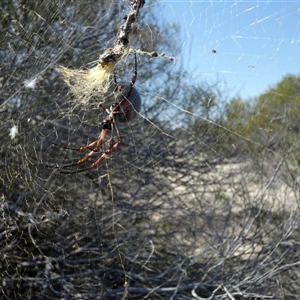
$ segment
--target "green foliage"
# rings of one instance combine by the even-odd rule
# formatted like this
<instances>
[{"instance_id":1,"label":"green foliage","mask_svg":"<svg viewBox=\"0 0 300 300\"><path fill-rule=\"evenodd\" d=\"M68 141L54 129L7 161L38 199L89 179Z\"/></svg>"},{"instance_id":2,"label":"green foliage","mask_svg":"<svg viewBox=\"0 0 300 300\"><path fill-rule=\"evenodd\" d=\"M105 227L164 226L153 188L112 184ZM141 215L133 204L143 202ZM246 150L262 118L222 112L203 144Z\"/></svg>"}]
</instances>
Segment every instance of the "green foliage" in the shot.
<instances>
[{"instance_id":1,"label":"green foliage","mask_svg":"<svg viewBox=\"0 0 300 300\"><path fill-rule=\"evenodd\" d=\"M300 77L292 76L286 76L276 87L271 89L267 92L259 97L257 100L252 121L257 127L269 128L273 130L284 130L286 126L293 126L293 124L299 123L300 117Z\"/></svg>"},{"instance_id":2,"label":"green foliage","mask_svg":"<svg viewBox=\"0 0 300 300\"><path fill-rule=\"evenodd\" d=\"M275 87L258 97L253 112L248 121L249 125L252 129L251 136L252 139L256 140L263 145L276 151L280 151L280 149L288 149L293 146L298 146L294 143L298 143L299 136L300 106L300 77L289 75L281 80Z\"/></svg>"},{"instance_id":3,"label":"green foliage","mask_svg":"<svg viewBox=\"0 0 300 300\"><path fill-rule=\"evenodd\" d=\"M227 149L229 144L233 145L239 151L245 151L248 153L256 152L258 149L263 150L267 149L278 152L291 147L297 148L297 144L299 139L300 103L300 77L289 75L281 80L274 88L270 88L267 92L261 95L256 99L253 106L249 101L244 101L239 98L234 98L227 104L225 113L226 119L223 125L229 134L218 144Z\"/></svg>"},{"instance_id":4,"label":"green foliage","mask_svg":"<svg viewBox=\"0 0 300 300\"><path fill-rule=\"evenodd\" d=\"M231 100L231 101L226 107L226 117L230 124L231 122L233 126L238 127L245 124L247 121L247 111L250 105L246 102L244 102L239 98L235 98Z\"/></svg>"}]
</instances>

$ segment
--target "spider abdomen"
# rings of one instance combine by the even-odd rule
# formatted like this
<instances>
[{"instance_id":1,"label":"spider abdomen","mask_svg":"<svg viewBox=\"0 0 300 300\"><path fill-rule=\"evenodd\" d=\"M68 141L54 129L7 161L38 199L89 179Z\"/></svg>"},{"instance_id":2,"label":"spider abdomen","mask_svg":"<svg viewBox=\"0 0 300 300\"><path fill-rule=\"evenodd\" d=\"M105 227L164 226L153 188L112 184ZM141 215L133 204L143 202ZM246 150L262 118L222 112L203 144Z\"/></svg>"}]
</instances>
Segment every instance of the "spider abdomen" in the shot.
<instances>
[{"instance_id":1,"label":"spider abdomen","mask_svg":"<svg viewBox=\"0 0 300 300\"><path fill-rule=\"evenodd\" d=\"M117 103L121 103L123 101L123 105L120 105L120 109L123 113L117 115L117 118L118 122L123 123L134 120L137 116L140 111L141 107L141 98L136 88L128 86L124 86L115 96L115 98ZM127 99L124 101L122 100Z\"/></svg>"}]
</instances>

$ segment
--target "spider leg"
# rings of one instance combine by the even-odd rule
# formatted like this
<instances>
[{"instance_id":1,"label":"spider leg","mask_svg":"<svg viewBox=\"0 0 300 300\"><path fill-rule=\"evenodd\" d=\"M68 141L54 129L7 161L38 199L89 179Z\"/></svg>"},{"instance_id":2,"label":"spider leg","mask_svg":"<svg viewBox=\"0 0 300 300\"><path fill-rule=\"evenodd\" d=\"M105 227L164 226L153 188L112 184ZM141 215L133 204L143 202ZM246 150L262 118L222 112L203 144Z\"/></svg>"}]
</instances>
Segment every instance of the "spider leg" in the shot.
<instances>
[{"instance_id":1,"label":"spider leg","mask_svg":"<svg viewBox=\"0 0 300 300\"><path fill-rule=\"evenodd\" d=\"M82 147L78 150L81 151L85 151L89 149L92 149L92 151L83 158L77 162L70 164L62 166L62 168L65 168L83 164L84 163L90 159L96 152L99 152L99 150L101 147L105 138L107 131L107 129L102 129L101 134L100 134L98 139L87 146ZM91 148L96 147L93 149Z\"/></svg>"},{"instance_id":2,"label":"spider leg","mask_svg":"<svg viewBox=\"0 0 300 300\"><path fill-rule=\"evenodd\" d=\"M90 168L94 168L101 164L104 159L109 155L113 153L121 144L121 138L120 131L118 127L117 123L113 118L112 125L112 131L111 138L109 141L109 149L104 152L99 159L94 162L91 166ZM114 140L113 138L115 131L116 130L118 140L117 143L114 144Z\"/></svg>"},{"instance_id":3,"label":"spider leg","mask_svg":"<svg viewBox=\"0 0 300 300\"><path fill-rule=\"evenodd\" d=\"M78 170L71 171L61 170L60 173L65 174L74 174L82 172L95 168L101 164L106 157L112 153L121 145L121 141L119 140L114 146L114 140L111 138L109 142L110 145L108 150L105 151L98 160L95 161L90 167ZM73 166L75 165L79 165L77 164L73 164Z\"/></svg>"},{"instance_id":4,"label":"spider leg","mask_svg":"<svg viewBox=\"0 0 300 300\"><path fill-rule=\"evenodd\" d=\"M109 149L104 152L90 167L79 170L71 171L61 171L61 173L66 174L72 174L76 173L83 172L90 169L95 168L101 164L105 159L108 155L112 154L121 144L121 137L119 129L116 122L114 121L113 120L112 127L112 133L111 137L109 141ZM88 155L78 162L70 165L64 166L65 167L73 166L81 164L87 161L87 160L91 157L87 158L91 153L88 154ZM114 144L114 138L113 140L114 133L114 129L116 129L117 137L118 137L118 141ZM94 150L93 153L95 152Z\"/></svg>"},{"instance_id":5,"label":"spider leg","mask_svg":"<svg viewBox=\"0 0 300 300\"><path fill-rule=\"evenodd\" d=\"M136 81L137 77L137 60L136 53L134 53L135 63L134 74L131 80L131 84L130 82L131 87L133 87Z\"/></svg>"},{"instance_id":6,"label":"spider leg","mask_svg":"<svg viewBox=\"0 0 300 300\"><path fill-rule=\"evenodd\" d=\"M54 142L52 142L53 145L60 148L71 150L76 151L80 151L81 148L74 148L66 146L61 145ZM89 147L91 145L87 145L89 146L86 146L87 150L95 151L93 148Z\"/></svg>"},{"instance_id":7,"label":"spider leg","mask_svg":"<svg viewBox=\"0 0 300 300\"><path fill-rule=\"evenodd\" d=\"M107 132L107 130L111 131L111 137L109 140L109 149L104 152L90 167L78 170L72 171L60 171L67 174L82 172L86 170L94 168L100 165L104 161L106 157L114 152L121 144L121 136L120 131L118 127L117 120L121 122L122 114L125 121L128 115L128 121L131 117L130 114L132 110L140 109L140 98L138 92L135 90L134 85L137 79L137 57L135 52L134 55L135 63L134 70L134 75L132 76L130 84L128 90L128 85L118 85L116 75L114 75L114 79L115 87L114 91L116 94L115 98L116 102L109 108L111 109L106 109L102 103L99 103L99 107L101 107L108 115L102 123L102 130L97 140L89 144L90 145L80 147L78 150L82 152L89 150L91 151L84 157L78 161L74 163L62 166L62 169L74 166L78 166L83 164L89 160L95 153L99 151L105 139ZM114 141L115 132L118 139L116 143ZM138 95L138 102L134 101ZM121 91L126 91L125 96ZM131 98L132 91L134 92Z\"/></svg>"},{"instance_id":8,"label":"spider leg","mask_svg":"<svg viewBox=\"0 0 300 300\"><path fill-rule=\"evenodd\" d=\"M111 138L109 142L110 146L109 149L105 151L99 159L92 164L90 168L94 168L98 166L98 165L102 163L102 162L106 157L112 153L121 145L121 141L119 139L118 141L114 146L114 140L112 139Z\"/></svg>"},{"instance_id":9,"label":"spider leg","mask_svg":"<svg viewBox=\"0 0 300 300\"><path fill-rule=\"evenodd\" d=\"M102 129L102 130L97 140L86 146L79 148L79 152L80 151L82 152L87 150L89 149L93 151L91 152L98 152L103 143L104 140L107 132L107 129ZM91 149L94 147L95 147L95 149Z\"/></svg>"},{"instance_id":10,"label":"spider leg","mask_svg":"<svg viewBox=\"0 0 300 300\"><path fill-rule=\"evenodd\" d=\"M110 112L107 108L104 107L102 103L99 103L99 107L101 107L109 116Z\"/></svg>"}]
</instances>

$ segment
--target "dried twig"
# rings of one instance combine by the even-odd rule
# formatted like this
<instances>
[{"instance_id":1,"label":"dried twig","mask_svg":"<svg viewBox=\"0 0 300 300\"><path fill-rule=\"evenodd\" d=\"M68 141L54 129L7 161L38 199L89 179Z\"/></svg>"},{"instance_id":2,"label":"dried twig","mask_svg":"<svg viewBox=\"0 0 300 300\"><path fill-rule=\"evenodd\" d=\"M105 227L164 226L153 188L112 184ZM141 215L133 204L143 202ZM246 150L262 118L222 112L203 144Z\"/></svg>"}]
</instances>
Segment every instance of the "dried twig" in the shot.
<instances>
[{"instance_id":1,"label":"dried twig","mask_svg":"<svg viewBox=\"0 0 300 300\"><path fill-rule=\"evenodd\" d=\"M100 55L99 59L99 63L102 67L106 67L110 65L114 65L127 54L130 50L130 36L132 32L132 24L135 23L139 15L141 9L144 3L144 0L137 0L135 1L131 1L131 12L126 16L126 20L124 24L120 26L120 29L117 38L116 44L113 48L109 48L105 50L103 54Z\"/></svg>"}]
</instances>

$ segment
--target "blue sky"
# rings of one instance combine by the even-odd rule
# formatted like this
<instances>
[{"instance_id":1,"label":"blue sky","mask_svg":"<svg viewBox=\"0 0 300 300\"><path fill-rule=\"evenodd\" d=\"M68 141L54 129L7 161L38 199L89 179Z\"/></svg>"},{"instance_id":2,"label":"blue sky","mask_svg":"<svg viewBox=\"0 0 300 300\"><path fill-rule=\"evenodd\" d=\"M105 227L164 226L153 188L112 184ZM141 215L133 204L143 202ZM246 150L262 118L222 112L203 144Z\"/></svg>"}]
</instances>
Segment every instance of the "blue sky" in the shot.
<instances>
[{"instance_id":1,"label":"blue sky","mask_svg":"<svg viewBox=\"0 0 300 300\"><path fill-rule=\"evenodd\" d=\"M219 80L221 89L227 91L230 97L239 96L245 99L259 95L278 82L287 74L300 75L300 1L201 1L197 0L185 1L175 1L163 0L156 4L165 21L179 23L181 30L181 54L177 59L184 62L185 67L191 72L191 80L196 82L207 81L213 83ZM212 53L211 49L217 49L216 54Z\"/></svg>"}]
</instances>

